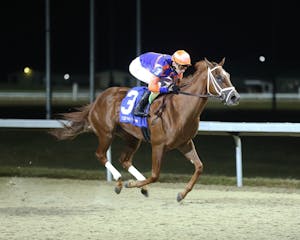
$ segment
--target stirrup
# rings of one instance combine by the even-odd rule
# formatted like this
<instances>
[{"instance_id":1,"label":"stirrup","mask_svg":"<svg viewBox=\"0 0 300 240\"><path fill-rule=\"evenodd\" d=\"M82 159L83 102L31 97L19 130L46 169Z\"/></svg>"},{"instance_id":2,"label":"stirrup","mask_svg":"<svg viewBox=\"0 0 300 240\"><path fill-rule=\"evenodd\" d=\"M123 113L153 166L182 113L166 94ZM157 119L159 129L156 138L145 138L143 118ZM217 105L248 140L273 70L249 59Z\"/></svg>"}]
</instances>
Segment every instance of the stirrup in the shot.
<instances>
[{"instance_id":1,"label":"stirrup","mask_svg":"<svg viewBox=\"0 0 300 240\"><path fill-rule=\"evenodd\" d=\"M135 117L136 116L147 117L150 115L144 112L134 112Z\"/></svg>"}]
</instances>

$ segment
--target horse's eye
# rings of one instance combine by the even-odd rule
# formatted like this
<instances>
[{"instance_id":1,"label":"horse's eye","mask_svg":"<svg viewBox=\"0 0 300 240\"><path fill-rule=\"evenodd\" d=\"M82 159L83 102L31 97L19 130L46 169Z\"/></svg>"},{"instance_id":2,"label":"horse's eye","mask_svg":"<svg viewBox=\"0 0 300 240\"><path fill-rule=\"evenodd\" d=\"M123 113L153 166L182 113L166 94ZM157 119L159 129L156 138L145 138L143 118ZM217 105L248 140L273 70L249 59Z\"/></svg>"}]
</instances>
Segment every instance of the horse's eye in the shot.
<instances>
[{"instance_id":1,"label":"horse's eye","mask_svg":"<svg viewBox=\"0 0 300 240\"><path fill-rule=\"evenodd\" d=\"M222 76L219 75L214 78L218 81L217 82L221 83L223 80Z\"/></svg>"}]
</instances>

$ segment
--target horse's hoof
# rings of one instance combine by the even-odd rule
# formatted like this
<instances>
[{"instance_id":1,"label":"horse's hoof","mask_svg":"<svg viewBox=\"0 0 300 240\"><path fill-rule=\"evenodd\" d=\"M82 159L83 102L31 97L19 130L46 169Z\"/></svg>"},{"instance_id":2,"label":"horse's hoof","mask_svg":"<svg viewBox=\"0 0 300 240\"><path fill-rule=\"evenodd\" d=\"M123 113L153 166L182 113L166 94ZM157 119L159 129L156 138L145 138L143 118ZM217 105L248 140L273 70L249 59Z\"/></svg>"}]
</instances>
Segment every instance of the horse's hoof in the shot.
<instances>
[{"instance_id":1,"label":"horse's hoof","mask_svg":"<svg viewBox=\"0 0 300 240\"><path fill-rule=\"evenodd\" d=\"M147 189L143 189L142 187L141 192L145 197L149 197L149 194Z\"/></svg>"},{"instance_id":2,"label":"horse's hoof","mask_svg":"<svg viewBox=\"0 0 300 240\"><path fill-rule=\"evenodd\" d=\"M183 200L183 197L181 193L178 193L177 196L177 202L179 202Z\"/></svg>"},{"instance_id":3,"label":"horse's hoof","mask_svg":"<svg viewBox=\"0 0 300 240\"><path fill-rule=\"evenodd\" d=\"M122 189L122 187L117 187L116 185L115 190L116 195L117 194L121 194L120 193Z\"/></svg>"}]
</instances>

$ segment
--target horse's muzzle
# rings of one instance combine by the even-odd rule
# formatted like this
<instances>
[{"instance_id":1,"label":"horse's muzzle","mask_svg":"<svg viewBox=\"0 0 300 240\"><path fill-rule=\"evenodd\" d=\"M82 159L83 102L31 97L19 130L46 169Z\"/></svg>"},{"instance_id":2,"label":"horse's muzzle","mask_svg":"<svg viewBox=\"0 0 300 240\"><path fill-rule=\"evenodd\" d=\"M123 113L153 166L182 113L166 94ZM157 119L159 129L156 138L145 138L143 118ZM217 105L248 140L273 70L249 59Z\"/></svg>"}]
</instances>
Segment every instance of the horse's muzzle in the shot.
<instances>
[{"instance_id":1,"label":"horse's muzzle","mask_svg":"<svg viewBox=\"0 0 300 240\"><path fill-rule=\"evenodd\" d=\"M233 105L237 105L239 102L240 98L240 94L233 88L234 89L230 89L223 91L222 92L221 98L223 103L226 105L230 106Z\"/></svg>"}]
</instances>

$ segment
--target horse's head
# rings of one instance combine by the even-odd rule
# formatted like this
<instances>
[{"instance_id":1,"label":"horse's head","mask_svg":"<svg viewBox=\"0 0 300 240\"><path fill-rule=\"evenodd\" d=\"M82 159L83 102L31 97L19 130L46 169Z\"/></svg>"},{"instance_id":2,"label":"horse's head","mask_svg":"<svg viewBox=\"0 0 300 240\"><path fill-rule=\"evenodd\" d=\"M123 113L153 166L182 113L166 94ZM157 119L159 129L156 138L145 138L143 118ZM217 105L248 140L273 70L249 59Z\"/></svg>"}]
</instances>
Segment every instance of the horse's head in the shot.
<instances>
[{"instance_id":1,"label":"horse's head","mask_svg":"<svg viewBox=\"0 0 300 240\"><path fill-rule=\"evenodd\" d=\"M207 90L208 94L215 96L220 98L223 103L227 105L234 105L238 104L240 97L239 93L237 92L235 88L232 84L230 80L230 74L226 72L223 68L224 62L225 62L225 58L224 57L220 63L217 63L208 61L205 57L205 62L207 66Z\"/></svg>"}]
</instances>

